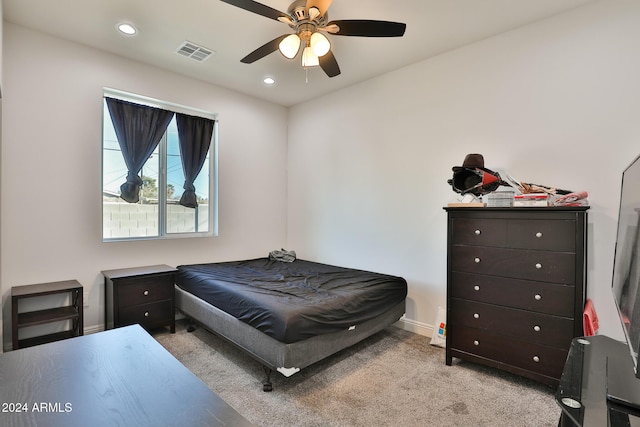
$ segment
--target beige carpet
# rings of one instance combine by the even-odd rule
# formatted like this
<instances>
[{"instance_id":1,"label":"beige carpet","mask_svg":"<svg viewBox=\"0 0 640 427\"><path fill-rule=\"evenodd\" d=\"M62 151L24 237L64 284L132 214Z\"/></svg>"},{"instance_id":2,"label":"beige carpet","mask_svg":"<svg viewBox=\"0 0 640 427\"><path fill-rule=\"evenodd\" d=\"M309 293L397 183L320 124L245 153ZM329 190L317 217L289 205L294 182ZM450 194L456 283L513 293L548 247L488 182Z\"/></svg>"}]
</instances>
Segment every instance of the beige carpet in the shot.
<instances>
[{"instance_id":1,"label":"beige carpet","mask_svg":"<svg viewBox=\"0 0 640 427\"><path fill-rule=\"evenodd\" d=\"M428 345L431 339L393 327L378 334L353 347L320 362L288 378L276 373L272 377L274 391L269 393L262 392L262 383L265 376L261 365L231 345L200 327L194 333L186 333L184 322L178 322L175 335L164 332L153 334L159 342L224 400L254 424L261 426L548 426L557 426L560 413L551 388L507 373L454 359L454 366L446 367L444 349Z\"/></svg>"}]
</instances>

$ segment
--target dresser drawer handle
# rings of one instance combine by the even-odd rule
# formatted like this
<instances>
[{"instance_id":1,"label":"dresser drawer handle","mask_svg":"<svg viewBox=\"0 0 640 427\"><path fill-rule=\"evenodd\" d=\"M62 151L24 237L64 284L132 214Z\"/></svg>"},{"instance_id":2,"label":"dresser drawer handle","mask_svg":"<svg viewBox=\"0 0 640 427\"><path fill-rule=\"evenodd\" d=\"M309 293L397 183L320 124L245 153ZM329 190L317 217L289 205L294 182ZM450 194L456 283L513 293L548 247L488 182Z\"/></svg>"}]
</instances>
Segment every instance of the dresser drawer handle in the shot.
<instances>
[{"instance_id":1,"label":"dresser drawer handle","mask_svg":"<svg viewBox=\"0 0 640 427\"><path fill-rule=\"evenodd\" d=\"M145 290L143 293L143 295L148 296L149 294L149 290Z\"/></svg>"},{"instance_id":2,"label":"dresser drawer handle","mask_svg":"<svg viewBox=\"0 0 640 427\"><path fill-rule=\"evenodd\" d=\"M480 286L479 285L475 285L473 289L475 290L473 291L478 291L480 290Z\"/></svg>"},{"instance_id":3,"label":"dresser drawer handle","mask_svg":"<svg viewBox=\"0 0 640 427\"><path fill-rule=\"evenodd\" d=\"M481 234L481 230L477 229L474 231L475 236L476 235L480 235Z\"/></svg>"},{"instance_id":4,"label":"dresser drawer handle","mask_svg":"<svg viewBox=\"0 0 640 427\"><path fill-rule=\"evenodd\" d=\"M540 301L542 298L543 297L539 294L535 294L534 299L538 301Z\"/></svg>"},{"instance_id":5,"label":"dresser drawer handle","mask_svg":"<svg viewBox=\"0 0 640 427\"><path fill-rule=\"evenodd\" d=\"M538 238L540 238L544 235L543 234L542 232L538 232L534 235Z\"/></svg>"},{"instance_id":6,"label":"dresser drawer handle","mask_svg":"<svg viewBox=\"0 0 640 427\"><path fill-rule=\"evenodd\" d=\"M474 340L473 342L474 346L479 346L480 344L478 340Z\"/></svg>"},{"instance_id":7,"label":"dresser drawer handle","mask_svg":"<svg viewBox=\"0 0 640 427\"><path fill-rule=\"evenodd\" d=\"M541 331L541 327L539 325L535 325L533 328L534 331L539 332Z\"/></svg>"},{"instance_id":8,"label":"dresser drawer handle","mask_svg":"<svg viewBox=\"0 0 640 427\"><path fill-rule=\"evenodd\" d=\"M149 313L147 310L144 314L145 317L149 317Z\"/></svg>"},{"instance_id":9,"label":"dresser drawer handle","mask_svg":"<svg viewBox=\"0 0 640 427\"><path fill-rule=\"evenodd\" d=\"M542 264L540 263L536 263L535 266L536 269L540 269L542 268Z\"/></svg>"},{"instance_id":10,"label":"dresser drawer handle","mask_svg":"<svg viewBox=\"0 0 640 427\"><path fill-rule=\"evenodd\" d=\"M533 356L532 360L537 363L540 362L540 358L537 356Z\"/></svg>"},{"instance_id":11,"label":"dresser drawer handle","mask_svg":"<svg viewBox=\"0 0 640 427\"><path fill-rule=\"evenodd\" d=\"M481 316L477 313L474 313L473 317L476 319L479 319L480 317Z\"/></svg>"},{"instance_id":12,"label":"dresser drawer handle","mask_svg":"<svg viewBox=\"0 0 640 427\"><path fill-rule=\"evenodd\" d=\"M481 261L482 260L478 257L475 257L474 260L475 263L480 263Z\"/></svg>"}]
</instances>

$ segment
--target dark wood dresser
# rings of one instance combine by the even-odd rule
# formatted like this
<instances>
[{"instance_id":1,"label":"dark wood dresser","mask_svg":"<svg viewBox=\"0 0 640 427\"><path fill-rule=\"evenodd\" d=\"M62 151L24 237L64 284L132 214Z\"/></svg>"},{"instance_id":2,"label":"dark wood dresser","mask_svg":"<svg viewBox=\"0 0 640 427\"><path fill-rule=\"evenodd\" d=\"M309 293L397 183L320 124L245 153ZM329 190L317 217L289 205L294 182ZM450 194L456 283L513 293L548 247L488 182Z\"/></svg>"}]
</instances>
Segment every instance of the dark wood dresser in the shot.
<instances>
[{"instance_id":1,"label":"dark wood dresser","mask_svg":"<svg viewBox=\"0 0 640 427\"><path fill-rule=\"evenodd\" d=\"M559 382L572 338L582 335L582 314L586 295L587 223L587 207L571 208L559 207L505 208L445 208L448 214L447 323L446 364L451 366L453 357L459 358L499 368L555 387Z\"/></svg>"},{"instance_id":2,"label":"dark wood dresser","mask_svg":"<svg viewBox=\"0 0 640 427\"><path fill-rule=\"evenodd\" d=\"M133 324L139 324L147 329L169 326L171 333L175 332L175 306L174 289L176 268L165 265L156 265L151 266L101 271L105 278L105 330Z\"/></svg>"}]
</instances>

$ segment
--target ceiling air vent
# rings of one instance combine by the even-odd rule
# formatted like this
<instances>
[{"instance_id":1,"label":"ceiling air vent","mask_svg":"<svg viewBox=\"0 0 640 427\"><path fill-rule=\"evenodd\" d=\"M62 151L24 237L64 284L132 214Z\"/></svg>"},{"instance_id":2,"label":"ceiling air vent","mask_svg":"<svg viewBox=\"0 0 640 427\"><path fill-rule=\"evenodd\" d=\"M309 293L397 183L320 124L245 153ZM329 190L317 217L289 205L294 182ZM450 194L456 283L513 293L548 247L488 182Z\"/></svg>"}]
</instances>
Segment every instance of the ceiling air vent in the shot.
<instances>
[{"instance_id":1,"label":"ceiling air vent","mask_svg":"<svg viewBox=\"0 0 640 427\"><path fill-rule=\"evenodd\" d=\"M176 52L181 55L195 60L199 62L202 62L209 58L215 52L211 50L195 44L191 42L185 41L177 50Z\"/></svg>"}]
</instances>

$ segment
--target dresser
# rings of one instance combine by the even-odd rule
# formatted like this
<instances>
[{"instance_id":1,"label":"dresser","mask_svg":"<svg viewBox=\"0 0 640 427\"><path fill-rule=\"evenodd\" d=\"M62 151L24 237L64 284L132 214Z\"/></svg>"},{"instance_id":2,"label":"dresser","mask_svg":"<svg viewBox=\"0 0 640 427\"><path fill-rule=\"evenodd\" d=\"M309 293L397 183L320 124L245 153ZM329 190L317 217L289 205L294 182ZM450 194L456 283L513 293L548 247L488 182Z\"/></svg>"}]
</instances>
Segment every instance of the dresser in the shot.
<instances>
[{"instance_id":1,"label":"dresser","mask_svg":"<svg viewBox=\"0 0 640 427\"><path fill-rule=\"evenodd\" d=\"M587 207L512 207L508 208L445 208L448 216L447 293L447 325L446 364L451 366L453 357L491 366L553 386L558 385L572 339L582 335L582 314L586 295Z\"/></svg>"},{"instance_id":2,"label":"dresser","mask_svg":"<svg viewBox=\"0 0 640 427\"><path fill-rule=\"evenodd\" d=\"M165 265L155 265L143 267L129 268L102 271L105 281L105 329L110 329L128 325L139 324L147 329L169 326L171 333L175 332L175 308L174 289L176 268Z\"/></svg>"}]
</instances>

